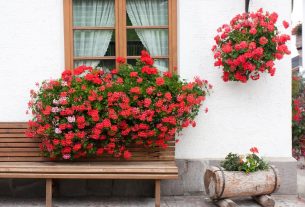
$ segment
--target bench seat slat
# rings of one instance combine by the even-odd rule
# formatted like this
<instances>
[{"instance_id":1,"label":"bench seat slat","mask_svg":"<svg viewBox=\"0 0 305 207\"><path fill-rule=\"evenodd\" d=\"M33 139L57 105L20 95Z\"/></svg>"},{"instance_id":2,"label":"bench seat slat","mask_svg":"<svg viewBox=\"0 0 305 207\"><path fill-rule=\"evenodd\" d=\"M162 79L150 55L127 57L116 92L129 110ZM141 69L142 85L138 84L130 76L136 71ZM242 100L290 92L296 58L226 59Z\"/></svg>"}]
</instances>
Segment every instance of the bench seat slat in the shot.
<instances>
[{"instance_id":1,"label":"bench seat slat","mask_svg":"<svg viewBox=\"0 0 305 207\"><path fill-rule=\"evenodd\" d=\"M38 166L34 166L34 167L30 165L26 166L17 166L18 162L17 161L16 166L17 167L9 166L0 166L0 172L4 172L5 170L18 171L30 171L28 172L35 171L62 172L65 170L64 169L70 172L83 172L81 171L91 172L107 170L119 169L122 170L126 169L130 170L134 169L135 170L141 169L150 170L154 170L158 171L163 170L174 171L178 170L176 166L166 166L168 167L162 166L157 166L153 165L153 166L148 165L139 167L140 166L127 165L129 166L119 165L115 165L115 163L114 162L112 166L103 165L95 166L88 167L87 165L85 170L84 167L75 167L67 166L69 165L58 167L60 166L50 166L46 167ZM103 168L103 170L100 169Z\"/></svg>"},{"instance_id":2,"label":"bench seat slat","mask_svg":"<svg viewBox=\"0 0 305 207\"><path fill-rule=\"evenodd\" d=\"M10 137L15 138L27 138L27 137L24 133L21 133L17 134L0 134L0 139L3 138L12 138Z\"/></svg>"},{"instance_id":3,"label":"bench seat slat","mask_svg":"<svg viewBox=\"0 0 305 207\"><path fill-rule=\"evenodd\" d=\"M162 173L158 174L146 174L142 173L136 174L122 174L124 173L118 174L67 174L49 174L29 173L0 173L0 178L26 178L47 179L147 179L152 180L160 179L158 180L167 179L175 179L179 178L177 173L171 174L166 174Z\"/></svg>"},{"instance_id":4,"label":"bench seat slat","mask_svg":"<svg viewBox=\"0 0 305 207\"><path fill-rule=\"evenodd\" d=\"M0 128L0 133L3 133L1 134L6 133L13 133L11 134L18 133L24 133L25 131L25 129L21 128Z\"/></svg>"},{"instance_id":5,"label":"bench seat slat","mask_svg":"<svg viewBox=\"0 0 305 207\"><path fill-rule=\"evenodd\" d=\"M42 157L0 157L0 162L16 162L20 161L25 162L27 161L32 162L36 162L38 161L43 162L50 161L49 159Z\"/></svg>"},{"instance_id":6,"label":"bench seat slat","mask_svg":"<svg viewBox=\"0 0 305 207\"><path fill-rule=\"evenodd\" d=\"M32 142L28 143L17 142L15 143L0 143L0 147L13 147L11 148L16 147L29 147L33 148L34 147L38 147L38 143L30 143Z\"/></svg>"},{"instance_id":7,"label":"bench seat slat","mask_svg":"<svg viewBox=\"0 0 305 207\"><path fill-rule=\"evenodd\" d=\"M30 148L28 147L24 148L20 148L14 147L16 148L0 148L0 152L40 152L40 149L36 147L34 148Z\"/></svg>"},{"instance_id":8,"label":"bench seat slat","mask_svg":"<svg viewBox=\"0 0 305 207\"><path fill-rule=\"evenodd\" d=\"M133 151L131 148L130 151L132 153L133 157L144 157L142 156L153 157L159 156L168 157L166 156L170 157L175 155L174 154L173 152L144 152L146 151L142 152ZM16 151L5 150L5 152L2 152L2 150L0 150L0 157L3 156L7 155L8 156L14 156L17 151L15 150ZM112 156L107 154L105 154L101 157L108 158L106 157L110 158L111 157L112 159ZM39 148L35 148L33 149L38 149L33 152L37 152L36 153L38 152L36 151L40 149ZM0 148L1 149L11 149L9 148ZM18 148L21 149L26 149L28 148ZM26 154L23 156L27 156ZM13 149L15 148L10 148ZM26 150L28 151L30 150ZM29 156L31 156L30 154Z\"/></svg>"},{"instance_id":9,"label":"bench seat slat","mask_svg":"<svg viewBox=\"0 0 305 207\"><path fill-rule=\"evenodd\" d=\"M23 129L27 128L27 123L23 122L0 122L0 128L8 129L12 129L16 128L19 129L17 128Z\"/></svg>"},{"instance_id":10,"label":"bench seat slat","mask_svg":"<svg viewBox=\"0 0 305 207\"><path fill-rule=\"evenodd\" d=\"M4 178L8 177L13 178L63 178L96 179L176 179L178 175L178 169L175 164L176 163L171 161L149 162L137 162L132 162L43 162L4 162L0 163L0 178Z\"/></svg>"},{"instance_id":11,"label":"bench seat slat","mask_svg":"<svg viewBox=\"0 0 305 207\"><path fill-rule=\"evenodd\" d=\"M0 151L0 157L29 157L27 156L33 157L38 156L42 156L40 152L38 151L9 151L1 152L1 149ZM173 157L173 154L154 153L153 153L147 155L148 160L150 158L160 157L167 158ZM100 158L96 158L96 160L103 159L116 159L109 155L104 155L104 156ZM133 153L133 158L140 158L144 156L141 154Z\"/></svg>"},{"instance_id":12,"label":"bench seat slat","mask_svg":"<svg viewBox=\"0 0 305 207\"><path fill-rule=\"evenodd\" d=\"M3 168L1 166L0 171L0 173L33 173L46 174L44 173L51 174L55 173L66 174L79 174L83 173L88 174L107 174L111 173L116 174L122 174L120 173L127 174L143 173L148 174L156 174L160 173L165 174L170 174L177 173L177 169L173 168L165 168L167 167L159 168L151 168L139 167L133 168L129 166L124 168L116 168L114 167L110 168L105 168L102 166L98 167L100 168L89 168L85 169L77 168L56 168L52 167L46 168L31 168L27 167L21 168L11 168L7 167Z\"/></svg>"},{"instance_id":13,"label":"bench seat slat","mask_svg":"<svg viewBox=\"0 0 305 207\"><path fill-rule=\"evenodd\" d=\"M30 143L35 143L42 142L38 139L30 138L12 137L10 138L0 138L0 143L20 143L18 142L25 143L23 142Z\"/></svg>"},{"instance_id":14,"label":"bench seat slat","mask_svg":"<svg viewBox=\"0 0 305 207\"><path fill-rule=\"evenodd\" d=\"M46 158L42 157L0 157L0 162L34 162L38 161L43 162L49 162L50 160ZM114 160L114 158L102 158L100 159L92 159L78 160L81 162L89 162L87 161L98 162L102 161L109 162L118 162L123 160ZM135 157L131 160L134 161L159 161L160 159L159 157L153 157L147 158L139 157ZM162 158L163 161L169 161L173 160L173 157L166 157ZM132 162L127 160L125 162L127 163Z\"/></svg>"},{"instance_id":15,"label":"bench seat slat","mask_svg":"<svg viewBox=\"0 0 305 207\"><path fill-rule=\"evenodd\" d=\"M34 143L22 142L3 142L2 144L0 140L0 152L4 147L4 149L11 148L23 148L21 147L27 148L29 147L39 149L38 144L38 142ZM163 154L170 154L170 155L174 154L174 151L168 150L162 150L156 149L152 150L144 149L136 149L132 147L128 147L129 151L134 153L141 154L139 153L150 154L156 153ZM0 139L1 141L1 137Z\"/></svg>"},{"instance_id":16,"label":"bench seat slat","mask_svg":"<svg viewBox=\"0 0 305 207\"><path fill-rule=\"evenodd\" d=\"M41 167L46 168L50 167L61 168L63 167L68 168L93 168L100 167L111 168L114 166L118 168L124 168L129 166L133 168L139 167L154 168L160 168L164 167L169 168L176 168L176 163L173 161L153 161L149 162L143 161L132 161L128 162L124 161L116 162L73 162L75 161L67 162L53 162L47 161L49 162L18 162L16 166L16 162L6 162L0 163L0 168L5 167L12 167L16 168L29 167L27 166L34 167Z\"/></svg>"},{"instance_id":17,"label":"bench seat slat","mask_svg":"<svg viewBox=\"0 0 305 207\"><path fill-rule=\"evenodd\" d=\"M1 152L0 150L0 157L29 157L27 156L33 157L37 157L41 156L40 152Z\"/></svg>"}]
</instances>

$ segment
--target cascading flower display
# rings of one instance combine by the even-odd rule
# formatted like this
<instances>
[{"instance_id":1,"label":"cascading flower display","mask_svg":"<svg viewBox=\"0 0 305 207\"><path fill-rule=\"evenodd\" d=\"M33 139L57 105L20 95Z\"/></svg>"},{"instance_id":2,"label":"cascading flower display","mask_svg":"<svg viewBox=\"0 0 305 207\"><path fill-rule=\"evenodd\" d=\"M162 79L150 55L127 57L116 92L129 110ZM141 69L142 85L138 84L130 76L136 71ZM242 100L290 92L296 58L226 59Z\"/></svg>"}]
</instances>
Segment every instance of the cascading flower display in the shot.
<instances>
[{"instance_id":1,"label":"cascading flower display","mask_svg":"<svg viewBox=\"0 0 305 207\"><path fill-rule=\"evenodd\" d=\"M92 67L81 66L73 70L67 70L63 72L61 78L54 80L44 81L37 91L32 90L29 105L33 118L29 121L27 133L28 137L37 137L41 139L40 147L43 156L58 160L74 160L80 158L99 157L109 153L112 157L129 159L132 155L128 149L129 145L137 145L148 148L167 148L169 141L175 141L175 135L185 127L196 125L194 119L197 114L202 103L212 87L207 81L197 78L192 82L181 81L178 76L169 72L160 73L153 65L154 61L146 51L142 51L141 57L134 66L125 63L125 58L118 58L117 61L120 65L119 69L114 69L108 72L91 68Z\"/></svg>"},{"instance_id":2,"label":"cascading flower display","mask_svg":"<svg viewBox=\"0 0 305 207\"><path fill-rule=\"evenodd\" d=\"M280 33L276 25L278 14L274 12L273 13L265 12L261 8L256 12L240 14L234 17L230 22L230 24L223 24L217 31L218 33L214 39L216 43L212 48L215 61L214 66L220 66L223 70L222 80L226 82L231 81L237 81L245 83L251 78L253 80L258 80L260 77L260 73L268 72L272 76L274 76L276 70L274 62L276 59L281 60L285 54L291 54L286 43L290 39L290 35ZM288 22L284 21L283 22L284 29L289 27Z\"/></svg>"}]
</instances>

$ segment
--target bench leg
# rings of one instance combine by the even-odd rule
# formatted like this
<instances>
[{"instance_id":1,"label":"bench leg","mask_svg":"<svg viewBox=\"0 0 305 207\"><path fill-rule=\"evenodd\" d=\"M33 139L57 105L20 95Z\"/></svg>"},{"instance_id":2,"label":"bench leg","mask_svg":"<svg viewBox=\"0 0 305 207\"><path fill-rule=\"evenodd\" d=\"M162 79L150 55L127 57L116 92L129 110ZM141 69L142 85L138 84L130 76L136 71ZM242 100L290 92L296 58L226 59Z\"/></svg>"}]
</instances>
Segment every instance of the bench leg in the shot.
<instances>
[{"instance_id":1,"label":"bench leg","mask_svg":"<svg viewBox=\"0 0 305 207\"><path fill-rule=\"evenodd\" d=\"M46 207L52 207L52 179L46 179Z\"/></svg>"},{"instance_id":2,"label":"bench leg","mask_svg":"<svg viewBox=\"0 0 305 207\"><path fill-rule=\"evenodd\" d=\"M155 183L155 207L160 207L161 193L160 184L160 180L156 180Z\"/></svg>"}]
</instances>

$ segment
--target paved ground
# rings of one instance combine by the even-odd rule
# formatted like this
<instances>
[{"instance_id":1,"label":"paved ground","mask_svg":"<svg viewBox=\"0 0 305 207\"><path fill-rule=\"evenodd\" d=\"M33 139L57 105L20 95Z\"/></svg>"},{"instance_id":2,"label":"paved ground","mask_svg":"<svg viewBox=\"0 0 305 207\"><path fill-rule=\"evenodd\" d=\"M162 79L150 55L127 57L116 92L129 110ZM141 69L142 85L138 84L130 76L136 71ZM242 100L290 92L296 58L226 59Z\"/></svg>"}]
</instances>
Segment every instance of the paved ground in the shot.
<instances>
[{"instance_id":1,"label":"paved ground","mask_svg":"<svg viewBox=\"0 0 305 207\"><path fill-rule=\"evenodd\" d=\"M154 207L154 198L98 198L84 198L82 199L68 198L57 200L59 199L54 199L54 207ZM215 207L210 201L202 196L176 196L172 197L162 197L162 207ZM44 207L44 200L40 199L0 198L0 207ZM276 207L305 207L305 201L297 198L296 196L273 196L276 200ZM241 200L236 202L242 207L260 207L252 201L248 199L249 200Z\"/></svg>"},{"instance_id":2,"label":"paved ground","mask_svg":"<svg viewBox=\"0 0 305 207\"><path fill-rule=\"evenodd\" d=\"M297 177L298 189L298 193L299 197L303 197L301 198L305 199L305 161L304 157L302 158L298 161Z\"/></svg>"},{"instance_id":3,"label":"paved ground","mask_svg":"<svg viewBox=\"0 0 305 207\"><path fill-rule=\"evenodd\" d=\"M305 199L305 169L298 169L298 191L299 197L301 197Z\"/></svg>"}]
</instances>

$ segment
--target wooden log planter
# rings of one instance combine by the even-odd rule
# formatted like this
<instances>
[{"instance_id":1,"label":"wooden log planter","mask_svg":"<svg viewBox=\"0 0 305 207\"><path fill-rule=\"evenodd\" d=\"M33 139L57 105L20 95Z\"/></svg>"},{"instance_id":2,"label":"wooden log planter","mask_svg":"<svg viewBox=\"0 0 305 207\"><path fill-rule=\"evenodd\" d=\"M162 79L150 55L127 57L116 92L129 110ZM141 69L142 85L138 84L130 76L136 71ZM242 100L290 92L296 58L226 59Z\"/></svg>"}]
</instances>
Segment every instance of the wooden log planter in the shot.
<instances>
[{"instance_id":1,"label":"wooden log planter","mask_svg":"<svg viewBox=\"0 0 305 207\"><path fill-rule=\"evenodd\" d=\"M258 203L263 206L274 206L274 201L268 196L263 195L269 195L275 192L279 189L280 185L280 179L278 169L271 165L267 171L259 171L251 173L246 174L245 172L235 171L226 171L222 168L213 166L206 170L204 177L204 182L206 193L211 199L215 201L218 206L238 206L237 204L233 205L234 202L227 198L241 197L245 197L252 196L254 200Z\"/></svg>"}]
</instances>

